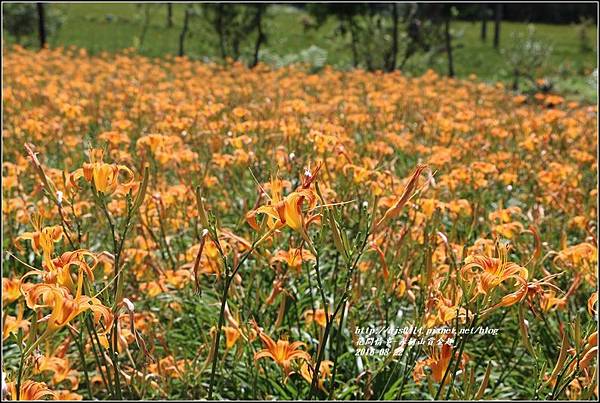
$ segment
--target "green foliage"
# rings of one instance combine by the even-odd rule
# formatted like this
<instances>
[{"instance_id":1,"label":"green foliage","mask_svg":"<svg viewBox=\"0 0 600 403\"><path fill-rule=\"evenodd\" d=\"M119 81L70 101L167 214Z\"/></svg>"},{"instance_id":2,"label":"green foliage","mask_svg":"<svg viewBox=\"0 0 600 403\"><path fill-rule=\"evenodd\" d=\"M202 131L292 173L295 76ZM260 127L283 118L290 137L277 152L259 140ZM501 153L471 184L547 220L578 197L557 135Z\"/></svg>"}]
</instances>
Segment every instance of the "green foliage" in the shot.
<instances>
[{"instance_id":1,"label":"green foliage","mask_svg":"<svg viewBox=\"0 0 600 403\"><path fill-rule=\"evenodd\" d=\"M580 43L580 51L583 53L587 53L592 51L593 49L589 35L589 31L594 28L595 25L593 19L586 17L582 17L579 24L577 26L578 35Z\"/></svg>"},{"instance_id":2,"label":"green foliage","mask_svg":"<svg viewBox=\"0 0 600 403\"><path fill-rule=\"evenodd\" d=\"M19 42L22 36L34 34L37 28L37 17L35 4L29 3L13 3L11 4L7 4L3 6L3 25L6 32L16 37Z\"/></svg>"},{"instance_id":3,"label":"green foliage","mask_svg":"<svg viewBox=\"0 0 600 403\"><path fill-rule=\"evenodd\" d=\"M526 34L512 34L509 46L502 50L507 65L513 73L513 89L518 89L518 82L520 77L525 77L531 81L535 81L537 71L543 68L548 61L549 57L552 52L552 46L538 39L535 34L535 27L530 25Z\"/></svg>"},{"instance_id":4,"label":"green foliage","mask_svg":"<svg viewBox=\"0 0 600 403\"><path fill-rule=\"evenodd\" d=\"M429 55L428 61L439 55L443 39L440 24L419 14L420 6L409 4L388 4L384 5L366 4L312 4L307 6L307 10L314 19L316 26L321 27L333 20L336 24L335 35L348 43L347 48L351 50L353 67L361 67L370 71L377 70L393 70L399 63L402 68L410 58L420 53ZM396 64L391 60L395 58L400 59ZM431 52L433 48L437 49Z\"/></svg>"},{"instance_id":5,"label":"green foliage","mask_svg":"<svg viewBox=\"0 0 600 403\"><path fill-rule=\"evenodd\" d=\"M16 42L25 45L30 45L33 41L32 36L37 35L38 29L38 15L35 3L8 3L3 5L2 10L2 15L4 31L15 38ZM61 11L52 5L45 4L46 30L48 35L52 35L57 32L62 25L65 17Z\"/></svg>"},{"instance_id":6,"label":"green foliage","mask_svg":"<svg viewBox=\"0 0 600 403\"><path fill-rule=\"evenodd\" d=\"M297 53L292 53L281 56L267 49L262 50L259 55L259 59L263 62L278 67L282 67L298 63L307 65L310 72L316 72L322 69L326 65L328 58L328 52L317 46L313 45L308 48L304 49Z\"/></svg>"},{"instance_id":7,"label":"green foliage","mask_svg":"<svg viewBox=\"0 0 600 403\"><path fill-rule=\"evenodd\" d=\"M256 28L256 18L259 8L264 8L264 5L255 5L251 6L238 4L230 4L222 3L212 4L201 4L201 14L208 22L217 34L218 40L216 44L223 59L230 57L234 60L238 60L241 55L241 48L244 42Z\"/></svg>"}]
</instances>

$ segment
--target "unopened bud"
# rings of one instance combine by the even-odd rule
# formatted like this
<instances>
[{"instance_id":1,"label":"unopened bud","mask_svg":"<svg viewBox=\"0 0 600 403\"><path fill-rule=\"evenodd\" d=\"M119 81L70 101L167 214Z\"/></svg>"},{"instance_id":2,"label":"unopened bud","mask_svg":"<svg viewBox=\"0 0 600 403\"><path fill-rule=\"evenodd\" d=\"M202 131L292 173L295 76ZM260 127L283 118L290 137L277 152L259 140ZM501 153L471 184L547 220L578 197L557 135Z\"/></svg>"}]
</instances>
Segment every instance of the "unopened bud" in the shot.
<instances>
[{"instance_id":1,"label":"unopened bud","mask_svg":"<svg viewBox=\"0 0 600 403\"><path fill-rule=\"evenodd\" d=\"M124 298L123 301L123 302L127 308L129 312L134 312L134 305L128 298Z\"/></svg>"}]
</instances>

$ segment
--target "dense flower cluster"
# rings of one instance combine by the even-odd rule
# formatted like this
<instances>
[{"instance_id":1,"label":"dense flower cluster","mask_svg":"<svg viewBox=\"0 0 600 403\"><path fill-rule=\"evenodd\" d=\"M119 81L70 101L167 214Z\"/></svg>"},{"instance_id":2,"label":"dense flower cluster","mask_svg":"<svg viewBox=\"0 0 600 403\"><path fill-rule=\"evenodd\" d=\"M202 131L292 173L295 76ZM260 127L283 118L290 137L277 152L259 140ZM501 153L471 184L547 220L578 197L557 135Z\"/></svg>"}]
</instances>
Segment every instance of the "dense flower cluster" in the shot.
<instances>
[{"instance_id":1,"label":"dense flower cluster","mask_svg":"<svg viewBox=\"0 0 600 403\"><path fill-rule=\"evenodd\" d=\"M576 399L598 397L596 377L597 187L597 108L568 101L556 95L513 96L500 85L443 78L431 71L420 77L329 69L313 74L298 65L274 70L261 65L251 70L237 64L222 66L179 58L149 59L130 52L89 56L82 50L45 50L34 53L15 46L4 54L3 197L3 335L7 389L13 399L150 398L292 398L314 396L340 398L538 398L546 396ZM466 327L480 325L501 328L496 338L462 337L451 345L446 334L431 345L404 344L412 335L397 338L387 356L355 357L356 343L346 329L365 326ZM525 368L539 395L528 395L514 368ZM486 364L508 361L506 371Z\"/></svg>"}]
</instances>

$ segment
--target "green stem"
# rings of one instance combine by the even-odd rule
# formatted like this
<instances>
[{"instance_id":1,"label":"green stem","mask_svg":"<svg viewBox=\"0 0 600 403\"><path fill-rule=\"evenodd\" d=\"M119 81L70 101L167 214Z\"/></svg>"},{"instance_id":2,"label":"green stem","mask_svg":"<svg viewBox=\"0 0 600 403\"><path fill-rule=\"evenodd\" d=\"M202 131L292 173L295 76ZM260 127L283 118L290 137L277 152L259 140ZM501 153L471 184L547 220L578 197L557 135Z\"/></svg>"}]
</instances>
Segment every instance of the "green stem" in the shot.
<instances>
[{"instance_id":1,"label":"green stem","mask_svg":"<svg viewBox=\"0 0 600 403\"><path fill-rule=\"evenodd\" d=\"M91 319L88 317L86 321L86 327L91 340L92 349L94 353L97 366L103 381L110 395L114 397L114 392L112 389L112 381L106 360L106 359L102 353L102 348L96 331L91 324ZM106 372L106 376L102 368L103 365ZM96 350L96 343L98 346L99 351ZM101 356L102 363L99 361Z\"/></svg>"},{"instance_id":2,"label":"green stem","mask_svg":"<svg viewBox=\"0 0 600 403\"><path fill-rule=\"evenodd\" d=\"M224 316L227 299L228 290L233 276L228 276L226 280L223 288L223 292L220 311L218 324L217 331L215 338L215 342L213 350L212 365L211 372L208 395L208 400L212 400L214 382L216 371L221 330L224 323Z\"/></svg>"},{"instance_id":3,"label":"green stem","mask_svg":"<svg viewBox=\"0 0 600 403\"><path fill-rule=\"evenodd\" d=\"M21 350L21 355L20 360L16 386L16 400L19 401L20 399L20 393L22 378L24 363L25 355ZM21 349L21 343L19 343L20 347Z\"/></svg>"},{"instance_id":4,"label":"green stem","mask_svg":"<svg viewBox=\"0 0 600 403\"><path fill-rule=\"evenodd\" d=\"M348 299L354 271L362 255L367 243L370 233L367 231L364 239L359 250L356 253L356 257L349 268L346 280L345 291L330 318L326 318L326 327L319 347L316 364L313 372L313 376L308 400L311 400L315 393L316 392L320 369L320 366L323 359L325 347L327 343L330 331L337 315L342 307L345 310L346 303Z\"/></svg>"},{"instance_id":5,"label":"green stem","mask_svg":"<svg viewBox=\"0 0 600 403\"><path fill-rule=\"evenodd\" d=\"M213 352L211 372L208 395L208 400L212 400L218 355L221 331L224 324L224 316L227 299L228 291L233 280L242 265L254 250L259 241L255 241L250 248L242 257L237 264L233 271L229 275L228 265L226 257L222 251L221 252L225 267L226 272L225 274L226 278L223 290L220 312L217 330ZM215 244L219 245L218 249L221 249L217 239Z\"/></svg>"},{"instance_id":6,"label":"green stem","mask_svg":"<svg viewBox=\"0 0 600 403\"><path fill-rule=\"evenodd\" d=\"M345 303L341 313L340 321L337 332L335 352L333 359L333 365L331 383L331 388L329 398L331 401L334 397L335 387L335 381L337 370L337 360L340 350L341 346L342 334L343 323L345 318Z\"/></svg>"},{"instance_id":7,"label":"green stem","mask_svg":"<svg viewBox=\"0 0 600 403\"><path fill-rule=\"evenodd\" d=\"M89 400L94 400L93 394L91 389L91 385L88 373L86 360L85 359L85 354L82 347L83 339L83 332L79 332L79 341L75 336L73 331L70 327L69 330L72 335L78 350L82 364L88 395Z\"/></svg>"},{"instance_id":8,"label":"green stem","mask_svg":"<svg viewBox=\"0 0 600 403\"><path fill-rule=\"evenodd\" d=\"M115 380L115 384L116 396L118 400L122 400L122 395L119 370L118 359L118 317L116 317L113 326L112 334L113 336L113 343L112 347L110 351L113 364Z\"/></svg>"}]
</instances>

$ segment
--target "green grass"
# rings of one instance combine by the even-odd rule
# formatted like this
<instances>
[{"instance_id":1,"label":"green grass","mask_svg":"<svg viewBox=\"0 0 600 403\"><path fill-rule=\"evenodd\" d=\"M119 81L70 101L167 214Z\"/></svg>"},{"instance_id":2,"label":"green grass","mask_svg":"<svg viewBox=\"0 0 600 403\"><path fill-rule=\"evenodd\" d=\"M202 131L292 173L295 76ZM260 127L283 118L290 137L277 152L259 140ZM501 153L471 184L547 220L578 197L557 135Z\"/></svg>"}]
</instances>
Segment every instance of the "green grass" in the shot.
<instances>
[{"instance_id":1,"label":"green grass","mask_svg":"<svg viewBox=\"0 0 600 403\"><path fill-rule=\"evenodd\" d=\"M129 3L56 4L51 6L60 10L64 18L63 26L49 40L51 46L73 46L85 48L92 53L103 51L115 52L125 48L136 47L140 53L153 57L177 53L180 30L183 22L184 4L173 4L173 28L166 28L167 5L155 5L150 8L150 22L144 40L140 44L144 20L143 6ZM596 102L596 87L588 82L590 75L596 67L596 26L589 29L591 51L581 52L579 34L576 25L557 25L535 24L536 38L552 45L553 50L546 67L536 73L536 77L544 77L555 83L555 89L570 97ZM327 51L327 62L339 68L348 68L351 64L351 52L348 40L336 33L337 22L331 18L320 29L304 31L301 21L304 12L285 6L272 6L265 21L268 42L264 49L280 56L295 54L314 45ZM486 81L511 81L510 72L506 65L502 49L509 46L514 33L526 33L528 24L504 22L501 27L501 50L495 50L492 46L493 24L488 24L488 39L484 43L479 38L480 24L475 22L453 21L455 70L458 77L466 77L473 74ZM201 16L192 18L189 36L186 41L186 53L193 58L216 58L218 49L216 34ZM420 74L428 67L444 74L447 70L445 57L437 57L433 63L426 62L424 57L416 57L407 64L405 74ZM242 50L243 55L250 56L252 43L250 39ZM5 43L12 43L9 37Z\"/></svg>"}]
</instances>

